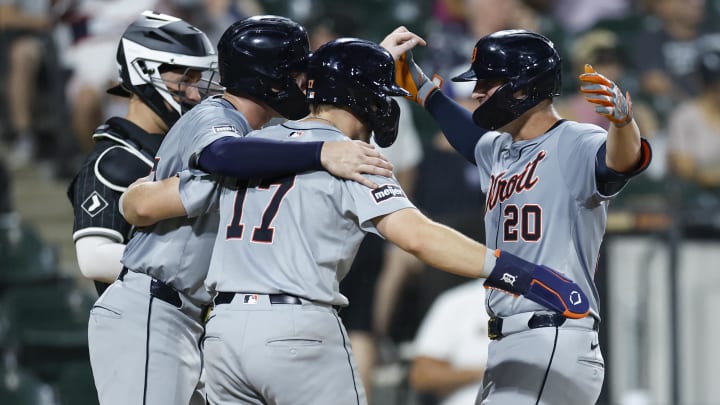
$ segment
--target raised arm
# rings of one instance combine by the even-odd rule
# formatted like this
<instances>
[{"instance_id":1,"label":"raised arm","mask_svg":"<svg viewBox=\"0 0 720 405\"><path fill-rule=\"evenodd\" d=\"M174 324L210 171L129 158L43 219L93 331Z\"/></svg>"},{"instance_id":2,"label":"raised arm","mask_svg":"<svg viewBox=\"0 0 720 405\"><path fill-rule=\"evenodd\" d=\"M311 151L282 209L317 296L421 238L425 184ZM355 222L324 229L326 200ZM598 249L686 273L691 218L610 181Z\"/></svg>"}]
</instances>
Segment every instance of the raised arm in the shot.
<instances>
[{"instance_id":1,"label":"raised arm","mask_svg":"<svg viewBox=\"0 0 720 405\"><path fill-rule=\"evenodd\" d=\"M412 94L406 98L416 102L428 110L454 149L469 161L475 165L474 149L480 137L487 131L479 127L473 122L471 113L465 108L444 94L440 90L444 79L435 74L432 79L428 78L415 62L411 49L418 45L426 45L424 40L404 27L399 27L385 37L380 44L392 54L396 61L396 80L399 86L403 87Z\"/></svg>"},{"instance_id":2,"label":"raised arm","mask_svg":"<svg viewBox=\"0 0 720 405\"><path fill-rule=\"evenodd\" d=\"M338 177L356 181L370 188L376 188L377 184L366 178L361 174L374 174L388 177L392 175L392 164L371 145L360 141L350 142L344 141L322 142L285 142L253 137L225 137L215 141L203 149L200 154L195 156L191 164L208 173L231 176L243 179L262 177L273 177L313 170L325 170Z\"/></svg>"},{"instance_id":3,"label":"raised arm","mask_svg":"<svg viewBox=\"0 0 720 405\"><path fill-rule=\"evenodd\" d=\"M640 159L650 160L649 151L642 151L643 144L641 140L640 131L633 117L632 110L632 104L629 92L624 94L615 83L596 71L589 65L585 65L585 73L579 76L582 84L580 89L585 95L586 101L595 104L595 112L608 118L611 122L607 137L605 161L607 167L618 173L631 173L639 168L643 168L648 163Z\"/></svg>"}]
</instances>

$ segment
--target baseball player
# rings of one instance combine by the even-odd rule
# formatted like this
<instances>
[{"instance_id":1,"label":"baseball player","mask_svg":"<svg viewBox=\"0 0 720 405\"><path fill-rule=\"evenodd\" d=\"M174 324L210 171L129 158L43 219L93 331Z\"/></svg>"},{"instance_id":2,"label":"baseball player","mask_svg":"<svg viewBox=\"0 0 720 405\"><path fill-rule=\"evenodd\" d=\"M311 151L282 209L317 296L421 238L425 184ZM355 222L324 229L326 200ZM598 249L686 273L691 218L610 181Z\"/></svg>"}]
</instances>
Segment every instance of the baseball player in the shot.
<instances>
[{"instance_id":1,"label":"baseball player","mask_svg":"<svg viewBox=\"0 0 720 405\"><path fill-rule=\"evenodd\" d=\"M137 230L125 249L122 260L124 266L117 279L97 301L90 314L89 329L90 358L101 404L204 404L201 373L202 362L199 344L210 296L202 286L208 268L218 217L214 212L200 218L164 221L153 227ZM160 179L173 176L193 164L208 172L235 174L284 174L327 167L336 175L359 176L364 167L373 168L373 162L384 162L372 148L343 142L296 145L239 137L280 114L299 118L308 110L305 98L296 81L296 73L301 71L308 55L308 41L304 28L292 21L281 17L263 16L239 21L228 28L219 43L218 62L225 94L207 99L182 116L168 133L154 156L153 177ZM164 27L138 35L151 43L164 41L176 33L184 40L214 57L215 53L205 35L181 22L161 21L153 16L143 22L150 27ZM133 62L132 74L163 71L163 64L145 59ZM202 59L200 51L196 50L185 59L178 54L167 55L169 59L183 64ZM375 172L390 174L389 164ZM124 40L121 51L134 45ZM236 152L243 149L247 150L244 156ZM178 46L167 49L172 53Z\"/></svg>"},{"instance_id":2,"label":"baseball player","mask_svg":"<svg viewBox=\"0 0 720 405\"><path fill-rule=\"evenodd\" d=\"M480 105L471 115L438 90L438 83L427 78L405 51L425 41L400 26L381 43L398 58L398 83L409 89L413 99L429 111L458 152L478 168L487 197L485 216L486 239L489 247L512 253L526 260L544 263L577 282L590 300L590 316L582 319L568 319L524 298L515 298L490 290L486 302L491 319L489 325L490 346L487 369L477 404L594 404L599 395L604 377L604 363L598 341L600 317L598 295L593 280L599 249L605 229L608 204L633 176L643 171L649 164L651 152L633 119L629 94L624 95L616 85L588 66L580 78L587 100L596 105L596 111L613 122L608 132L596 126L564 120L553 110L552 99L559 94L561 75L561 57L548 39L536 33L519 30L500 31L481 38L474 46L470 68L453 81L476 81L473 96Z\"/></svg>"},{"instance_id":3,"label":"baseball player","mask_svg":"<svg viewBox=\"0 0 720 405\"><path fill-rule=\"evenodd\" d=\"M471 277L490 276L492 286L514 294L521 294L575 318L587 315L587 299L575 284L544 266L537 266L504 252L495 252L453 230L430 220L412 205L395 179L373 178L381 186L372 190L356 182L344 181L320 170L294 175L243 180L227 178L213 184L221 184L220 223L205 286L216 296L204 339L209 401L214 404L366 404L365 395L349 345L347 335L335 309L349 304L338 289L366 232L377 233L435 268ZM395 84L393 56L373 42L349 38L331 41L314 52L309 61L307 97L312 110L306 118L253 132L248 136L303 142L356 139L367 141L372 132L378 145L390 146L398 134L399 106L390 96L409 94ZM179 178L141 185L161 190L169 184L183 196L184 211L174 211L175 203L164 205L156 215L200 215L208 208L188 201L188 194L212 207L213 188L204 197L198 192L207 180L183 172ZM124 210L133 198L133 188L129 189L124 200ZM169 201L161 191L161 200Z\"/></svg>"},{"instance_id":4,"label":"baseball player","mask_svg":"<svg viewBox=\"0 0 720 405\"><path fill-rule=\"evenodd\" d=\"M214 71L217 63L216 54L201 31L178 18L147 11L127 28L118 45L117 60L121 84L110 89L107 93L130 98L126 117L113 117L97 128L93 136L95 146L70 184L68 196L74 208L73 239L75 243L79 268L84 276L94 281L99 295L117 278L122 268L120 260L133 228L120 215L117 208L120 195L137 178L147 175L153 164L153 159L165 134L187 106L197 103L212 83L200 79L203 73Z\"/></svg>"}]
</instances>

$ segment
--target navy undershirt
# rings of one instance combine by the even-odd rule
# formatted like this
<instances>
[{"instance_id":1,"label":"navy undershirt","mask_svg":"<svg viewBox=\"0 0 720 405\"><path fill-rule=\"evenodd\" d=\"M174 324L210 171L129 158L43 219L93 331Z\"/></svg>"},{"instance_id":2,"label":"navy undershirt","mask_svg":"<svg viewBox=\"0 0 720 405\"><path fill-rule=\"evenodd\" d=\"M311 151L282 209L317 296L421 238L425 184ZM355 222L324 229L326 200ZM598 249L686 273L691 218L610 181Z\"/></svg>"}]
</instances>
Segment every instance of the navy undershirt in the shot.
<instances>
[{"instance_id":1,"label":"navy undershirt","mask_svg":"<svg viewBox=\"0 0 720 405\"><path fill-rule=\"evenodd\" d=\"M217 140L204 148L197 159L197 167L208 173L231 176L245 179L262 177L266 178L298 173L306 171L323 170L320 159L323 142L287 142L249 137L225 137Z\"/></svg>"}]
</instances>

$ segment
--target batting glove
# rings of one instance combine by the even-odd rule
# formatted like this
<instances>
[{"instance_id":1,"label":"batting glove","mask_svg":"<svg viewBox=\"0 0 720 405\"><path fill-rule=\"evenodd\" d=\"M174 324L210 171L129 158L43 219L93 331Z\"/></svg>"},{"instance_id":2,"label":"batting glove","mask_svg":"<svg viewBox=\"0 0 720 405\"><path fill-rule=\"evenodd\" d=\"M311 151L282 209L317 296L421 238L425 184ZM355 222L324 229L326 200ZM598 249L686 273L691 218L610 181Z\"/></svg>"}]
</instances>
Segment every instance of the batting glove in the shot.
<instances>
[{"instance_id":1,"label":"batting glove","mask_svg":"<svg viewBox=\"0 0 720 405\"><path fill-rule=\"evenodd\" d=\"M444 80L438 75L434 75L432 80L428 78L415 62L411 50L401 55L395 65L396 69L396 78L397 84L412 94L405 97L410 100L414 101L424 107L427 100L431 94L442 86Z\"/></svg>"},{"instance_id":2,"label":"batting glove","mask_svg":"<svg viewBox=\"0 0 720 405\"><path fill-rule=\"evenodd\" d=\"M485 287L516 295L521 295L552 310L562 313L564 317L576 319L583 318L589 314L589 300L580 287L575 283L554 270L542 265L537 265L504 251L496 250L495 255L497 259L494 268L484 283Z\"/></svg>"},{"instance_id":3,"label":"batting glove","mask_svg":"<svg viewBox=\"0 0 720 405\"><path fill-rule=\"evenodd\" d=\"M618 127L623 127L632 121L632 105L629 91L625 96L616 84L601 74L596 72L590 65L586 64L584 74L578 75L582 83L580 90L585 96L586 100L591 103L596 104L595 111L600 114L605 116Z\"/></svg>"}]
</instances>

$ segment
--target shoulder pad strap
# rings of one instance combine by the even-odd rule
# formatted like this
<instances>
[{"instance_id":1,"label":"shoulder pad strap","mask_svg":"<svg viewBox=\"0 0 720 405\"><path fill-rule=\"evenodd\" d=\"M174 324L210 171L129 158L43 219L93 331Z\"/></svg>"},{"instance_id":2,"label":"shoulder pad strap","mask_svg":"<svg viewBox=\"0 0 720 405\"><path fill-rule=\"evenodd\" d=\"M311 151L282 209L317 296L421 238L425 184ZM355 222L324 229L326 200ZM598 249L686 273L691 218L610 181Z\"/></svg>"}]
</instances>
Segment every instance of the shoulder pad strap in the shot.
<instances>
[{"instance_id":1,"label":"shoulder pad strap","mask_svg":"<svg viewBox=\"0 0 720 405\"><path fill-rule=\"evenodd\" d=\"M135 149L128 147L120 145L108 148L96 160L94 169L96 177L106 186L113 190L120 192L124 192L130 184L141 177L147 176L153 167L153 162L148 159Z\"/></svg>"}]
</instances>

